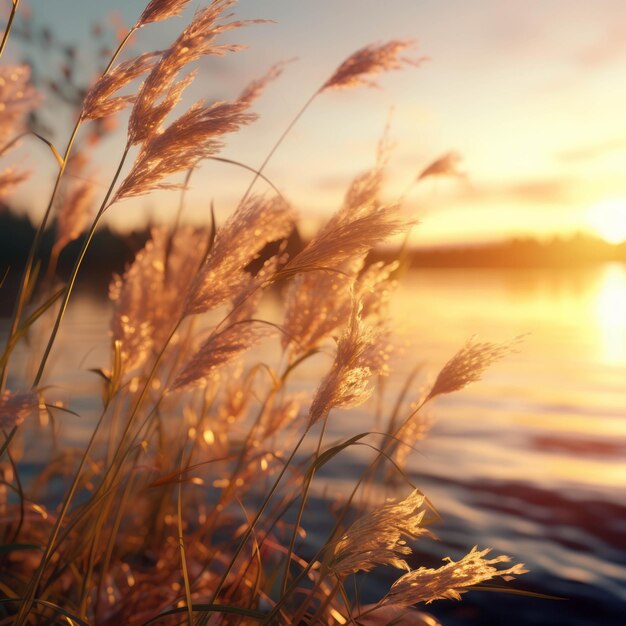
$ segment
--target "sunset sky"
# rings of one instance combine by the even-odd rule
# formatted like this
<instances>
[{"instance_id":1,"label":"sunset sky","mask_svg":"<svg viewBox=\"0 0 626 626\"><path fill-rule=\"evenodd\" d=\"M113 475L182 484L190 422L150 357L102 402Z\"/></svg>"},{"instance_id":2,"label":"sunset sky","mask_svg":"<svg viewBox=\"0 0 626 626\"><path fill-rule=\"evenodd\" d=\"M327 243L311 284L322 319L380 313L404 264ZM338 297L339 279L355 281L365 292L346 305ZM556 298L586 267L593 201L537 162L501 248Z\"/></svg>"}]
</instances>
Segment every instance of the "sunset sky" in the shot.
<instances>
[{"instance_id":1,"label":"sunset sky","mask_svg":"<svg viewBox=\"0 0 626 626\"><path fill-rule=\"evenodd\" d=\"M397 38L416 39L414 57L428 55L429 63L379 77L380 90L364 89L326 93L316 99L269 165L266 173L300 211L306 225L324 219L337 207L351 178L373 163L377 143L391 112L391 137L396 146L389 167L386 196L390 201L405 191L414 176L432 160L451 150L461 153L466 179L427 179L411 192L404 208L422 222L413 234L415 245L472 243L528 234L541 237L596 229L605 232L626 230L626 5L623 0L523 2L412 0L350 0L311 2L288 0L241 0L236 7L237 17L273 19L276 23L252 26L229 33L228 40L248 44L248 50L228 57L204 61L190 97L214 99L234 97L250 79L260 76L273 62L298 57L257 103L258 123L229 140L223 155L256 167L299 108L349 54L366 44ZM146 1L102 2L79 0L28 0L34 24L47 24L54 33L84 50L85 72L89 76L96 54L90 33L92 22L105 19L114 8L126 24L134 23ZM221 217L230 212L249 180L249 175L220 164L207 164L194 176L189 201L189 219L203 219L213 198ZM44 208L47 191L41 181L51 184L53 167L43 149L30 142L22 147L23 161L40 173L16 195L17 204L35 215ZM111 209L110 222L119 226L139 226L148 215L166 219L176 211L178 192L170 192L126 202ZM141 29L132 52L166 47L202 2L193 2L182 17ZM110 178L124 143L120 133L101 145L97 172L102 183ZM67 116L48 114L56 130L55 142L63 147L68 129ZM7 60L20 60L22 45L16 37L7 50ZM0 0L2 14L8 14L9 0Z\"/></svg>"}]
</instances>

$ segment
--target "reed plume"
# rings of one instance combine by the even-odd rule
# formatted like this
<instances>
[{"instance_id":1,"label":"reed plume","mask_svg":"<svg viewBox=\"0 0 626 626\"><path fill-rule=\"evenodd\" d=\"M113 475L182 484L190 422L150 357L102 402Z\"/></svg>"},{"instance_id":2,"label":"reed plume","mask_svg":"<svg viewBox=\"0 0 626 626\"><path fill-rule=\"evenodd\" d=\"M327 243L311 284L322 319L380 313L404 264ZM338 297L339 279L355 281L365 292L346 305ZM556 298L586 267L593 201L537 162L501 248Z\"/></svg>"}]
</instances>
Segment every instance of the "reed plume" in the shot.
<instances>
[{"instance_id":1,"label":"reed plume","mask_svg":"<svg viewBox=\"0 0 626 626\"><path fill-rule=\"evenodd\" d=\"M25 66L8 66L0 67L0 156L4 153L6 145L12 136L24 129L24 121L26 117L40 102L40 95L34 87L29 84L30 68Z\"/></svg>"},{"instance_id":2,"label":"reed plume","mask_svg":"<svg viewBox=\"0 0 626 626\"><path fill-rule=\"evenodd\" d=\"M510 352L513 347L509 344L495 344L487 342L476 342L468 339L465 346L456 353L444 366L439 373L425 401L442 394L450 393L461 389L474 382L478 381L487 367Z\"/></svg>"},{"instance_id":3,"label":"reed plume","mask_svg":"<svg viewBox=\"0 0 626 626\"><path fill-rule=\"evenodd\" d=\"M38 408L38 394L34 391L12 393L7 390L0 394L0 429L10 429L21 424L24 420Z\"/></svg>"},{"instance_id":4,"label":"reed plume","mask_svg":"<svg viewBox=\"0 0 626 626\"><path fill-rule=\"evenodd\" d=\"M14 188L29 178L30 174L24 171L17 171L12 168L8 168L1 172L0 173L0 199L2 199L13 191Z\"/></svg>"},{"instance_id":5,"label":"reed plume","mask_svg":"<svg viewBox=\"0 0 626 626\"><path fill-rule=\"evenodd\" d=\"M307 272L296 276L288 290L285 301L284 334L282 338L283 349L289 348L292 359L317 348L322 342L349 320L354 296L362 302L362 318L378 315L389 297L393 284L390 278L391 273L395 270L396 264L375 263L364 270L365 257L361 256L347 262L340 266L340 272Z\"/></svg>"},{"instance_id":6,"label":"reed plume","mask_svg":"<svg viewBox=\"0 0 626 626\"><path fill-rule=\"evenodd\" d=\"M421 526L425 511L420 509L424 502L424 496L415 490L408 496L398 503L388 503L376 508L353 523L335 545L332 558L329 564L330 570L340 577L359 571L371 571L376 565L389 565L399 569L411 571L403 556L411 554L412 550L406 543L406 538L414 539L429 532Z\"/></svg>"},{"instance_id":7,"label":"reed plume","mask_svg":"<svg viewBox=\"0 0 626 626\"><path fill-rule=\"evenodd\" d=\"M285 238L291 232L294 222L294 214L291 208L278 198L252 197L240 206L217 233L210 252L193 282L185 307L185 315L205 312L236 296L249 285L250 276L245 268L257 255L267 243Z\"/></svg>"},{"instance_id":8,"label":"reed plume","mask_svg":"<svg viewBox=\"0 0 626 626\"><path fill-rule=\"evenodd\" d=\"M498 564L511 561L508 556L500 556L490 559L485 558L491 549L479 551L474 547L470 552L457 562L447 558L447 564L437 569L421 568L409 572L394 582L386 596L381 600L380 604L406 607L422 602L429 603L438 599L458 599L469 588L499 576L507 581L514 576L523 574L527 571L521 563L505 569L499 569L493 566Z\"/></svg>"},{"instance_id":9,"label":"reed plume","mask_svg":"<svg viewBox=\"0 0 626 626\"><path fill-rule=\"evenodd\" d=\"M223 13L234 4L236 0L214 0L208 7L197 12L193 19L174 42L162 55L159 61L147 77L138 95L129 120L129 145L134 145L146 140L158 132L165 118L178 101L184 88L192 81L188 79L178 86L173 84L179 72L187 65L206 55L222 55L230 51L241 50L242 45L230 44L219 45L215 43L215 38L225 31L239 27L251 22L235 21L220 23L220 19L230 17Z\"/></svg>"},{"instance_id":10,"label":"reed plume","mask_svg":"<svg viewBox=\"0 0 626 626\"><path fill-rule=\"evenodd\" d=\"M365 324L361 318L361 305L355 301L350 322L338 341L335 359L330 371L322 381L312 402L309 414L310 425L326 417L332 408L352 408L365 402L373 392L370 382L371 377L388 373L387 362L389 358L390 346L386 333L381 328Z\"/></svg>"},{"instance_id":11,"label":"reed plume","mask_svg":"<svg viewBox=\"0 0 626 626\"><path fill-rule=\"evenodd\" d=\"M171 235L165 228L153 229L149 240L122 277L115 276L109 288L110 298L113 302L112 338L121 342L121 353L125 372L135 369L145 362L153 348L159 349L182 314L183 306L183 297L200 265L208 239L208 233L202 229L183 226Z\"/></svg>"},{"instance_id":12,"label":"reed plume","mask_svg":"<svg viewBox=\"0 0 626 626\"><path fill-rule=\"evenodd\" d=\"M223 330L212 334L188 361L177 376L170 390L177 390L194 386L216 376L223 367L241 355L259 341L269 335L273 331L269 327L255 322L238 322L227 327Z\"/></svg>"},{"instance_id":13,"label":"reed plume","mask_svg":"<svg viewBox=\"0 0 626 626\"><path fill-rule=\"evenodd\" d=\"M94 184L88 181L79 181L70 192L63 202L57 214L56 233L56 237L51 256L55 259L65 246L79 237L84 231L88 223L91 208L95 199L96 191Z\"/></svg>"},{"instance_id":14,"label":"reed plume","mask_svg":"<svg viewBox=\"0 0 626 626\"><path fill-rule=\"evenodd\" d=\"M164 183L164 179L176 173L190 169L196 166L198 162L217 153L224 146L218 138L225 134L237 131L240 127L253 121L257 116L244 112L250 104L242 99L230 103L220 102L210 105L199 102L195 104L163 131L148 138L144 144L131 170L118 189L111 204L125 198L143 195L157 189L181 188L181 184Z\"/></svg>"},{"instance_id":15,"label":"reed plume","mask_svg":"<svg viewBox=\"0 0 626 626\"><path fill-rule=\"evenodd\" d=\"M354 256L358 256L370 250L378 243L397 233L404 231L409 227L409 223L396 216L395 206L377 208L353 219L334 218L314 237L304 249L290 260L276 275L276 280L293 276L301 272L320 270L333 270L342 263Z\"/></svg>"},{"instance_id":16,"label":"reed plume","mask_svg":"<svg viewBox=\"0 0 626 626\"><path fill-rule=\"evenodd\" d=\"M190 0L151 0L142 13L137 23L137 28L150 23L161 21L180 14Z\"/></svg>"},{"instance_id":17,"label":"reed plume","mask_svg":"<svg viewBox=\"0 0 626 626\"><path fill-rule=\"evenodd\" d=\"M9 149L15 146L21 134L25 133L25 120L29 113L40 103L40 94L29 84L30 70L29 66L5 66L0 68L0 157L4 155ZM29 176L28 172L20 171L13 167L9 167L0 172L0 200L12 192L14 188L26 180Z\"/></svg>"},{"instance_id":18,"label":"reed plume","mask_svg":"<svg viewBox=\"0 0 626 626\"><path fill-rule=\"evenodd\" d=\"M451 151L443 155L431 163L418 174L416 181L419 181L432 176L440 176L463 177L464 173L459 168L462 158L458 152Z\"/></svg>"},{"instance_id":19,"label":"reed plume","mask_svg":"<svg viewBox=\"0 0 626 626\"><path fill-rule=\"evenodd\" d=\"M157 60L158 52L148 52L119 64L101 77L88 91L83 104L82 115L85 119L97 119L117 113L135 100L136 96L132 95L113 97L114 94L135 79L153 68Z\"/></svg>"},{"instance_id":20,"label":"reed plume","mask_svg":"<svg viewBox=\"0 0 626 626\"><path fill-rule=\"evenodd\" d=\"M320 92L332 89L348 88L361 86L378 87L377 83L370 79L369 76L391 70L400 69L405 65L411 65L418 66L425 58L417 59L400 56L404 51L414 46L414 42L409 40L394 40L381 44L371 44L364 47L354 53L343 62L321 88Z\"/></svg>"}]
</instances>

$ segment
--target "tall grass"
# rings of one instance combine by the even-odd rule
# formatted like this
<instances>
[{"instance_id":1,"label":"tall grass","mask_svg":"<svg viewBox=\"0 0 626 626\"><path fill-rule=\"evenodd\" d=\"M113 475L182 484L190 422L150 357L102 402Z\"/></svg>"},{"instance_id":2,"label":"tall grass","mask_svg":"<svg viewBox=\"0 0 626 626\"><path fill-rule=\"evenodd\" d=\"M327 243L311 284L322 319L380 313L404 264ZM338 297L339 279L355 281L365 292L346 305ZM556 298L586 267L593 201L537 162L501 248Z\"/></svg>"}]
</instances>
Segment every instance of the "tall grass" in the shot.
<instances>
[{"instance_id":1,"label":"tall grass","mask_svg":"<svg viewBox=\"0 0 626 626\"><path fill-rule=\"evenodd\" d=\"M221 34L247 25L227 13L236 0L216 0L198 12L170 46L117 63L127 41L142 28L180 13L188 0L152 0L124 38L88 92L62 154L44 137L59 164L56 180L26 264L1 360L0 428L4 431L0 512L2 523L0 624L329 624L436 623L414 606L443 598L453 598L487 580L523 573L522 565L497 569L508 557L487 558L487 550L472 549L465 557L433 569L409 566L410 542L426 535L436 512L404 471L406 456L425 432L423 407L441 394L456 391L479 378L484 369L509 348L471 341L453 356L427 391L413 391L411 375L390 414L376 432L360 431L343 441L328 441L327 426L342 410L363 406L390 371L393 342L385 312L398 264L367 263L368 251L394 234L407 232L412 224L397 204L380 202L387 150L381 148L373 169L356 177L338 211L300 251L290 257L282 243L267 255L267 244L285 241L297 223L296 212L281 195L254 194L253 187L280 143L313 100L329 90L370 85L374 75L420 62L406 55L411 42L397 41L364 47L345 60L278 135L277 143L258 167L223 159L255 173L252 181L223 225L182 226L179 213L171 226L158 226L125 273L112 279L111 361L100 368L102 402L91 436L77 456L60 449L41 461L41 479L25 485L20 477L20 455L35 437L53 439L55 428L31 429L37 414L70 409L54 404L55 391L45 384L49 355L64 348L57 340L84 256L101 220L118 202L164 188L184 189L199 161L218 157L224 138L254 121L251 105L283 68L276 66L230 102L198 102L172 117L195 74L186 68L202 56L235 53L242 46L220 43ZM69 163L88 171L89 150L73 154L79 128L117 113L131 106L127 135L114 175L89 225L88 210L98 191L79 182L58 206L56 241L45 279L37 280L41 238L52 214ZM375 453L348 498L314 504L327 519L325 540L317 544L304 543L317 472L354 446L368 446ZM29 112L38 103L25 68L0 69L0 105L13 113L0 124L0 144L11 148ZM352 590L354 578L381 566L401 570L396 581L378 601L366 607ZM43 332L43 354L36 358L31 388L20 387L12 370L16 345ZM62 248L80 236L83 242L68 280L60 285L54 269ZM293 379L330 351L327 373L302 392ZM380 503L374 484L391 473L401 478L405 495ZM415 179L455 171L456 161L438 159ZM8 171L0 176L0 194L20 183L25 174ZM268 318L264 301L281 302L281 313ZM18 5L14 0L3 47ZM60 474L63 494L54 498ZM184 185L171 177L187 173ZM141 79L134 95L126 88Z\"/></svg>"}]
</instances>

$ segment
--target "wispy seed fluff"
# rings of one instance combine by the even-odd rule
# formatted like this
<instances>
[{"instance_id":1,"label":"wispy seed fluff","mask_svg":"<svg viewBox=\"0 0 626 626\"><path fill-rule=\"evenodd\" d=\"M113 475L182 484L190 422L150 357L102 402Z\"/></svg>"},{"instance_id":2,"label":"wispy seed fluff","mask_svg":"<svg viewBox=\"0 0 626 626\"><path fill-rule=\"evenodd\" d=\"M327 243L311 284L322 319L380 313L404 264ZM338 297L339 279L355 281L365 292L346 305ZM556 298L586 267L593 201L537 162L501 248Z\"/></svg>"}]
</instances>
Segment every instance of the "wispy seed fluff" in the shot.
<instances>
[{"instance_id":1,"label":"wispy seed fluff","mask_svg":"<svg viewBox=\"0 0 626 626\"><path fill-rule=\"evenodd\" d=\"M201 346L182 369L176 378L171 388L173 390L193 387L215 376L223 367L231 362L273 331L270 327L251 321L244 321L235 323L221 331L212 334Z\"/></svg>"},{"instance_id":2,"label":"wispy seed fluff","mask_svg":"<svg viewBox=\"0 0 626 626\"><path fill-rule=\"evenodd\" d=\"M137 28L150 23L161 21L180 14L190 0L151 0L142 13L137 23Z\"/></svg>"},{"instance_id":3,"label":"wispy seed fluff","mask_svg":"<svg viewBox=\"0 0 626 626\"><path fill-rule=\"evenodd\" d=\"M7 429L18 426L33 412L38 408L38 397L37 393L33 391L17 393L13 393L6 391L0 395L0 428Z\"/></svg>"},{"instance_id":4,"label":"wispy seed fluff","mask_svg":"<svg viewBox=\"0 0 626 626\"><path fill-rule=\"evenodd\" d=\"M453 392L459 390L480 379L484 371L490 364L511 352L512 348L511 344L495 344L487 342L476 342L470 339L444 366L438 375L426 399L431 399L439 395Z\"/></svg>"},{"instance_id":5,"label":"wispy seed fluff","mask_svg":"<svg viewBox=\"0 0 626 626\"><path fill-rule=\"evenodd\" d=\"M0 68L0 155L3 153L5 146L15 134L22 130L24 120L27 114L37 106L40 100L39 93L28 83L30 76L30 70L28 66L5 66Z\"/></svg>"},{"instance_id":6,"label":"wispy seed fluff","mask_svg":"<svg viewBox=\"0 0 626 626\"><path fill-rule=\"evenodd\" d=\"M235 298L241 289L249 284L250 274L244 269L258 254L267 243L285 238L292 230L295 217L293 211L285 202L278 198L251 197L240 206L217 233L210 252L193 282L185 307L186 314L195 314L207 311L230 299Z\"/></svg>"},{"instance_id":7,"label":"wispy seed fluff","mask_svg":"<svg viewBox=\"0 0 626 626\"><path fill-rule=\"evenodd\" d=\"M24 181L29 178L29 172L24 172L16 171L12 168L8 168L1 172L0 173L0 200L13 191L13 189Z\"/></svg>"},{"instance_id":8,"label":"wispy seed fluff","mask_svg":"<svg viewBox=\"0 0 626 626\"><path fill-rule=\"evenodd\" d=\"M338 341L335 359L329 374L323 379L311 405L309 417L312 424L325 417L332 408L350 408L360 405L372 395L373 389L370 385L371 376L387 373L390 346L386 333L379 327L366 325L361 318L361 305L355 303L350 323Z\"/></svg>"},{"instance_id":9,"label":"wispy seed fluff","mask_svg":"<svg viewBox=\"0 0 626 626\"><path fill-rule=\"evenodd\" d=\"M418 181L428 177L437 176L464 177L464 173L460 170L459 166L462 160L461 155L457 152L451 151L438 158L421 171L418 175L416 179Z\"/></svg>"},{"instance_id":10,"label":"wispy seed fluff","mask_svg":"<svg viewBox=\"0 0 626 626\"><path fill-rule=\"evenodd\" d=\"M393 40L383 44L371 44L355 52L342 63L331 77L322 87L320 91L331 89L346 88L362 86L377 87L378 85L368 77L372 75L395 69L401 69L403 65L418 65L424 58L416 60L400 56L403 52L414 45L414 41L404 40Z\"/></svg>"},{"instance_id":11,"label":"wispy seed fluff","mask_svg":"<svg viewBox=\"0 0 626 626\"><path fill-rule=\"evenodd\" d=\"M87 181L79 181L73 188L65 199L58 212L57 217L56 239L53 248L52 256L57 256L66 245L80 236L85 229L89 218L90 212L96 193L96 189L95 185Z\"/></svg>"},{"instance_id":12,"label":"wispy seed fluff","mask_svg":"<svg viewBox=\"0 0 626 626\"><path fill-rule=\"evenodd\" d=\"M350 526L335 546L333 556L329 564L330 570L341 577L359 571L369 571L378 565L388 565L404 570L411 571L403 556L411 554L412 550L406 543L406 538L414 539L429 532L421 526L425 511L419 511L424 501L424 496L415 489L408 497L397 503L388 503L376 508Z\"/></svg>"},{"instance_id":13,"label":"wispy seed fluff","mask_svg":"<svg viewBox=\"0 0 626 626\"><path fill-rule=\"evenodd\" d=\"M150 70L155 64L159 53L149 52L119 64L99 79L88 92L84 102L82 116L87 119L96 119L116 113L135 100L135 95L113 97L113 94L141 75Z\"/></svg>"},{"instance_id":14,"label":"wispy seed fluff","mask_svg":"<svg viewBox=\"0 0 626 626\"><path fill-rule=\"evenodd\" d=\"M422 602L429 603L438 599L460 599L460 594L467 592L467 587L471 587L497 577L507 578L513 576L522 574L527 571L521 563L506 569L497 569L494 565L510 561L509 556L501 556L491 559L484 558L490 551L490 549L478 551L475 546L467 555L457 562L447 559L447 564L437 569L421 568L409 572L401 577L393 584L388 593L381 601L380 605L409 606Z\"/></svg>"}]
</instances>

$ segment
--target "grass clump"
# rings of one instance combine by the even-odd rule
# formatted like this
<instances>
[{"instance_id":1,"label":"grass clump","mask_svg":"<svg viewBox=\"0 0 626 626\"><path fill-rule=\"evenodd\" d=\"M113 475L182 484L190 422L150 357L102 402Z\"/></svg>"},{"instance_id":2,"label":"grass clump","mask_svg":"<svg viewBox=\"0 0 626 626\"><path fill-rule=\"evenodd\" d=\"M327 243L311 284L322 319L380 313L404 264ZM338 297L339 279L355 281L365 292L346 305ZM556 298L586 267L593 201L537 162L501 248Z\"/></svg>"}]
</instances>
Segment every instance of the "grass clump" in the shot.
<instances>
[{"instance_id":1,"label":"grass clump","mask_svg":"<svg viewBox=\"0 0 626 626\"><path fill-rule=\"evenodd\" d=\"M297 223L296 212L282 196L254 194L253 186L295 119L256 170L253 180L225 224L193 228L179 223L157 227L125 273L112 280L111 362L97 371L102 379L102 404L90 438L76 458L62 450L43 464L42 476L33 486L21 484L19 457L36 411L53 411L54 390L45 386L45 372L86 251L102 217L120 201L165 188L185 188L171 176L192 171L202 159L217 158L224 138L254 121L250 106L282 68L277 65L230 102L198 102L178 113L183 93L196 76L186 68L201 57L236 52L241 45L220 43L220 34L245 26L227 13L236 0L216 0L197 12L170 47L117 62L130 36L145 26L178 14L188 1L152 0L88 91L63 153L41 135L59 163L56 183L28 257L2 357L0 412L3 480L0 624L374 624L404 618L430 620L410 607L440 598L453 598L486 580L523 573L522 565L496 569L506 557L486 558L487 550L472 549L467 556L436 569L412 569L405 559L412 551L407 542L428 534L426 523L434 517L426 499L402 472L408 449L425 434L419 411L433 398L471 383L506 349L488 344L468 344L447 364L421 402L407 387L381 433L361 432L341 442L328 442L325 429L337 410L361 406L375 391L377 382L390 373L391 336L384 311L398 264L366 264L367 253L376 245L412 226L397 205L380 202L385 150L371 171L356 177L341 208L301 251L290 257L280 243L255 271L250 268L269 243L285 241ZM323 543L305 549L297 539L308 532L307 507L317 472L350 447L365 444L377 452L348 497L323 505L329 531ZM127 136L114 177L103 195L80 180L58 201L67 167L88 171L89 150L77 143L78 129L131 107ZM371 85L373 75L419 61L403 56L411 43L401 40L365 47L344 61L303 107L328 90ZM11 119L0 127L7 151L36 100L26 68L4 68L0 76L0 105L13 107ZM12 388L17 378L9 376L15 345L40 329L48 334L30 388ZM379 565L398 569L403 573L376 605L362 606L347 582ZM382 470L400 473L410 495L382 504L362 496ZM331 348L333 357L326 373L303 394L291 382L309 360ZM36 280L41 235L57 205L57 239L45 279ZM60 285L54 271L60 250L79 236L84 241L68 280ZM262 301L281 292L282 311L272 319L264 315ZM8 170L0 176L0 194L19 183L25 175ZM50 490L57 474L63 475L61 500L51 499ZM99 207L89 224L87 208L99 194ZM126 87L136 79L143 81L134 95ZM126 172L124 165L132 152L135 161ZM52 438L53 428L35 434Z\"/></svg>"}]
</instances>

